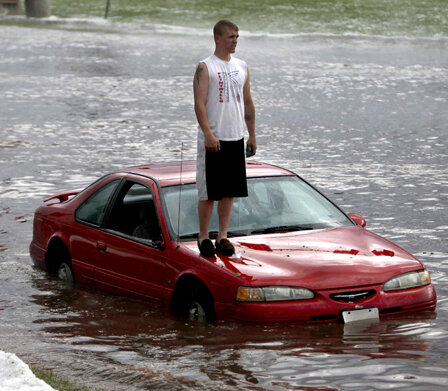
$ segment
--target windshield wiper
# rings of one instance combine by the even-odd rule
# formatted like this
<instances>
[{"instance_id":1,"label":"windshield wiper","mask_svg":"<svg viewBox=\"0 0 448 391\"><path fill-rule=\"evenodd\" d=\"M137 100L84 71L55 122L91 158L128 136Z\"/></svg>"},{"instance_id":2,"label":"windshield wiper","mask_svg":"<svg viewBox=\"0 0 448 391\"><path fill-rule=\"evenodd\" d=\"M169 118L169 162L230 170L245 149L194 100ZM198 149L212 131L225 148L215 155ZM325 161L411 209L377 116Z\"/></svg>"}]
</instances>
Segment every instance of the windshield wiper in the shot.
<instances>
[{"instance_id":1,"label":"windshield wiper","mask_svg":"<svg viewBox=\"0 0 448 391\"><path fill-rule=\"evenodd\" d=\"M195 233L191 233L182 235L178 238L181 240L194 240L198 238L198 233L197 232ZM228 233L228 237L235 237L244 236L248 235L246 230L243 231L229 231ZM216 231L212 231L211 233L210 231L210 237L212 240L216 239L218 233Z\"/></svg>"},{"instance_id":2,"label":"windshield wiper","mask_svg":"<svg viewBox=\"0 0 448 391\"><path fill-rule=\"evenodd\" d=\"M228 231L228 237L234 237L259 234L275 233L288 232L310 230L315 229L309 226L295 225L284 225L282 226L277 226L258 229L246 231ZM179 240L194 240L198 238L198 233L185 234L180 236ZM217 235L217 231L213 231L209 233L211 239L215 239Z\"/></svg>"},{"instance_id":3,"label":"windshield wiper","mask_svg":"<svg viewBox=\"0 0 448 391\"><path fill-rule=\"evenodd\" d=\"M180 239L191 239L189 240L197 239L198 237L198 233L191 233L193 234L188 234L182 235L178 238Z\"/></svg>"},{"instance_id":4,"label":"windshield wiper","mask_svg":"<svg viewBox=\"0 0 448 391\"><path fill-rule=\"evenodd\" d=\"M308 226L294 225L285 225L283 226L267 227L267 228L252 230L251 229L250 234L256 234L273 233L286 232L299 231L308 230L312 230L313 228Z\"/></svg>"}]
</instances>

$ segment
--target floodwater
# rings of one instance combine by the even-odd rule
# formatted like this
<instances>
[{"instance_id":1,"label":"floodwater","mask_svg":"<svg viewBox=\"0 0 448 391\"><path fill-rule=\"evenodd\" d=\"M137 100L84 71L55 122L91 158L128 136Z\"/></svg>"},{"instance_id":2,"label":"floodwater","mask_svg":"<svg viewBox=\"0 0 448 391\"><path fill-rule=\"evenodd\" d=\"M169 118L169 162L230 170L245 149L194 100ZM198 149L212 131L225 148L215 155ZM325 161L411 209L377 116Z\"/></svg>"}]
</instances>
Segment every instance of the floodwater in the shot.
<instances>
[{"instance_id":1,"label":"floodwater","mask_svg":"<svg viewBox=\"0 0 448 391\"><path fill-rule=\"evenodd\" d=\"M107 25L68 27L51 21L0 25L0 350L16 353L29 364L46 368L81 385L106 390L372 390L446 390L448 386L448 128L448 38L315 35L277 36L241 33L237 56L248 60L251 71L252 91L257 110L258 160L281 165L293 170L316 186L348 212L358 212L368 220L368 228L398 243L426 262L438 294L437 313L391 318L374 325L302 325L218 323L200 324L176 320L166 309L77 287L70 288L33 267L28 253L34 211L46 196L64 190L81 188L97 177L116 168L149 162L179 160L195 158L196 123L192 106L192 77L198 60L206 57L214 46L208 31L187 30L116 31Z\"/></svg>"}]
</instances>

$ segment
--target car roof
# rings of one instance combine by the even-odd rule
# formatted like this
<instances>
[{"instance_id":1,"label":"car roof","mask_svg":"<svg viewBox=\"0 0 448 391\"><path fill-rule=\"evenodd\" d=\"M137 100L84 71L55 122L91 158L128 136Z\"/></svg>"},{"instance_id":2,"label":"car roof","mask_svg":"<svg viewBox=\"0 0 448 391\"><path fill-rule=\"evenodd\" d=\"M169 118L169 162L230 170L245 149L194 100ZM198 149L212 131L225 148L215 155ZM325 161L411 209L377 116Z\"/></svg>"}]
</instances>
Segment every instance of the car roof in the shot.
<instances>
[{"instance_id":1,"label":"car roof","mask_svg":"<svg viewBox=\"0 0 448 391\"><path fill-rule=\"evenodd\" d=\"M183 184L196 182L196 161L188 160L190 161L178 162L170 162L151 164L130 167L117 171L150 177L157 181L161 187L167 186L178 185L181 181ZM253 177L295 175L290 171L270 164L259 162L247 162L246 167L246 174L248 178ZM180 174L181 166L182 168L182 178Z\"/></svg>"}]
</instances>

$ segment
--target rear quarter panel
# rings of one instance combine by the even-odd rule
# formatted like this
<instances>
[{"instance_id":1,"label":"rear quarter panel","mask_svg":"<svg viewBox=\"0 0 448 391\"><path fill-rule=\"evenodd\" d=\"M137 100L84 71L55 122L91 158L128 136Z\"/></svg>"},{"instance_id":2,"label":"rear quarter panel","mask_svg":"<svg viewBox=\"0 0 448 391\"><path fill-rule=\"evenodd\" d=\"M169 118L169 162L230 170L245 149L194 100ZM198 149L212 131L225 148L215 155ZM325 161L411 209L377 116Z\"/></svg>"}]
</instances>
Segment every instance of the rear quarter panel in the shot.
<instances>
[{"instance_id":1,"label":"rear quarter panel","mask_svg":"<svg viewBox=\"0 0 448 391\"><path fill-rule=\"evenodd\" d=\"M62 203L54 203L56 204L45 205L38 208L35 213L33 224L33 238L30 247L30 254L33 261L36 265L42 268L46 269L45 259L48 249L49 244L53 239L57 238L63 242L70 251L69 238L70 227L73 221L71 209L68 204Z\"/></svg>"}]
</instances>

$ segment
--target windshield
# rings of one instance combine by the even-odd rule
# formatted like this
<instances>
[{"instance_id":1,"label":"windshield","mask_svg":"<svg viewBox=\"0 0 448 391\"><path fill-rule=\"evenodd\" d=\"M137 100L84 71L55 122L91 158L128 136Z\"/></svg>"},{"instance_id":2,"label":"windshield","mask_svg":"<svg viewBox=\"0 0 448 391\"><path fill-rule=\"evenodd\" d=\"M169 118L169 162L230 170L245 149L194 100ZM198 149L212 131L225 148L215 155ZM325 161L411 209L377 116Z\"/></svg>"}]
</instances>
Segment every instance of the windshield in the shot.
<instances>
[{"instance_id":1,"label":"windshield","mask_svg":"<svg viewBox=\"0 0 448 391\"><path fill-rule=\"evenodd\" d=\"M298 177L290 176L248 178L248 198L235 198L229 230L229 236L237 236L276 232L284 232L328 228L353 225L349 218L333 204L312 187ZM197 237L199 229L197 210L197 192L195 184L190 185L176 186L167 187L162 189L162 193L167 213L167 223L175 238L177 238L180 230L180 239L192 239ZM209 229L212 234L218 232L218 220L215 202L215 208L210 223ZM179 208L179 194L182 202Z\"/></svg>"}]
</instances>

